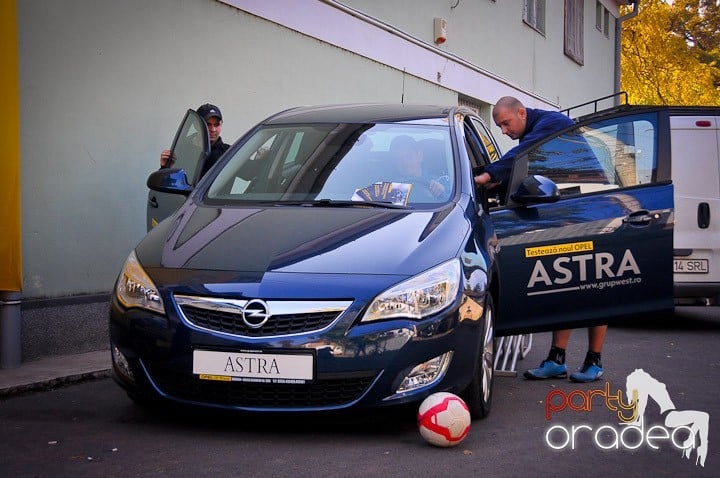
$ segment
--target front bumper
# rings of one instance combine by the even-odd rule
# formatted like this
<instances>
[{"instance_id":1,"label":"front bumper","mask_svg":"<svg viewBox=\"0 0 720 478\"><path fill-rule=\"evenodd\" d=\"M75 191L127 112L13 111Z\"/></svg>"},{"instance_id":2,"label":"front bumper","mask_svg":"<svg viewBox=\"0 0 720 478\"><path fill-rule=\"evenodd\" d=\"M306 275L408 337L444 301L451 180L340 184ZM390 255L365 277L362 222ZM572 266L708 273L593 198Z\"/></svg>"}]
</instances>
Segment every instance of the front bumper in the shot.
<instances>
[{"instance_id":1,"label":"front bumper","mask_svg":"<svg viewBox=\"0 0 720 478\"><path fill-rule=\"evenodd\" d=\"M320 330L268 337L241 337L197 327L177 310L166 318L141 309L125 309L113 299L110 314L111 346L122 355L114 355L114 379L132 395L150 398L162 398L193 405L251 411L314 411L391 405L417 401L436 391L449 391L460 393L472 379L482 339L482 299L463 298L462 302L440 314L421 321L395 320L355 325L361 307L353 303L329 325ZM262 383L243 381L203 380L193 372L193 349L224 351L304 352L313 351L315 364L314 379L307 383ZM404 392L398 392L398 387L410 371L419 364L448 353L450 357L449 365L432 383ZM116 357L126 360L129 373Z\"/></svg>"}]
</instances>

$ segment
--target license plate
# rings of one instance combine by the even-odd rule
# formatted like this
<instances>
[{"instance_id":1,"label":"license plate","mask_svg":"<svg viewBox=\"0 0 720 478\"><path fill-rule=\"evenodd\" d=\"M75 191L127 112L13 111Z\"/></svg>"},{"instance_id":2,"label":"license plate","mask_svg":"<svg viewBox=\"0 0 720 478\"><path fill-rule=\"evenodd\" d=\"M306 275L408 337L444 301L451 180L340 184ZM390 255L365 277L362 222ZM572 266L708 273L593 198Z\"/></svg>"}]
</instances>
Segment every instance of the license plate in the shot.
<instances>
[{"instance_id":1,"label":"license plate","mask_svg":"<svg viewBox=\"0 0 720 478\"><path fill-rule=\"evenodd\" d=\"M203 380L232 381L243 381L263 383L277 383L300 384L312 381L314 377L314 355L310 353L265 353L243 352L228 352L201 350L193 350L193 373Z\"/></svg>"},{"instance_id":2,"label":"license plate","mask_svg":"<svg viewBox=\"0 0 720 478\"><path fill-rule=\"evenodd\" d=\"M704 274L709 273L709 259L674 259L674 273L689 273Z\"/></svg>"}]
</instances>

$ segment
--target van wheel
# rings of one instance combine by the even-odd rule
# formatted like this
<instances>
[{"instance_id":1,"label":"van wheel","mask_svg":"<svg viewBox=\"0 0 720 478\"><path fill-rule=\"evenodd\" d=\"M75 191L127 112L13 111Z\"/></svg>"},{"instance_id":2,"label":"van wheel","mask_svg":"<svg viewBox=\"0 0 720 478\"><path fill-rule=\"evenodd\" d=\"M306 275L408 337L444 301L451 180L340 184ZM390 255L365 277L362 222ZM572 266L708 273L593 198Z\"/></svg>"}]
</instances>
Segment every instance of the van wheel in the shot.
<instances>
[{"instance_id":1,"label":"van wheel","mask_svg":"<svg viewBox=\"0 0 720 478\"><path fill-rule=\"evenodd\" d=\"M472 419L478 419L483 418L490 413L494 375L495 348L494 327L495 314L492 296L488 294L486 300L485 312L483 321L482 332L481 348L478 354L478 359L473 379L462 395L468 406Z\"/></svg>"}]
</instances>

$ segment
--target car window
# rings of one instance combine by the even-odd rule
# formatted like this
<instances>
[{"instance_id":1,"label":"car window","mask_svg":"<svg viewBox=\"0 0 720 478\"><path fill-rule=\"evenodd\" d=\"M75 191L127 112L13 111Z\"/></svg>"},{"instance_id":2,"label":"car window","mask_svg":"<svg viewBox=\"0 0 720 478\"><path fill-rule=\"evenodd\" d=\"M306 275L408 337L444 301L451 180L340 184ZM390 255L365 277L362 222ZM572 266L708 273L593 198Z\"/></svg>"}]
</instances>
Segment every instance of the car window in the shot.
<instances>
[{"instance_id":1,"label":"car window","mask_svg":"<svg viewBox=\"0 0 720 478\"><path fill-rule=\"evenodd\" d=\"M497 145L484 123L477 118L473 117L466 117L464 124L464 135L465 145L473 170L473 174L478 174L486 166L500 158L501 154ZM498 188L489 189L487 188L479 188L480 199L484 209L496 207L504 203L503 191Z\"/></svg>"},{"instance_id":2,"label":"car window","mask_svg":"<svg viewBox=\"0 0 720 478\"><path fill-rule=\"evenodd\" d=\"M187 177L189 181L194 184L194 179L199 165L204 154L208 147L207 131L200 122L204 121L196 114L188 114L179 132L173 147L173 151L177 160L172 167L184 169Z\"/></svg>"},{"instance_id":3,"label":"car window","mask_svg":"<svg viewBox=\"0 0 720 478\"><path fill-rule=\"evenodd\" d=\"M473 167L482 166L486 166L491 163L500 159L502 154L495 140L486 125L477 117L469 116L465 118L464 125L465 141Z\"/></svg>"},{"instance_id":4,"label":"car window","mask_svg":"<svg viewBox=\"0 0 720 478\"><path fill-rule=\"evenodd\" d=\"M490 161L493 162L499 159L501 155L499 148L497 144L487 128L478 118L471 117L470 119L484 146Z\"/></svg>"},{"instance_id":5,"label":"car window","mask_svg":"<svg viewBox=\"0 0 720 478\"><path fill-rule=\"evenodd\" d=\"M455 169L448 127L422 124L314 124L312 125L270 126L260 129L243 143L231 156L214 179L206 196L207 201L226 202L241 201L379 201L402 205L434 205L448 201L453 191L453 182Z\"/></svg>"},{"instance_id":6,"label":"car window","mask_svg":"<svg viewBox=\"0 0 720 478\"><path fill-rule=\"evenodd\" d=\"M569 195L636 186L655 182L657 174L657 120L655 114L644 114L610 119L581 126L554 138L528 151L528 173L545 176L554 181L560 189L562 195Z\"/></svg>"},{"instance_id":7,"label":"car window","mask_svg":"<svg viewBox=\"0 0 720 478\"><path fill-rule=\"evenodd\" d=\"M474 168L482 166L485 166L491 162L487 151L481 146L482 142L479 135L475 129L471 126L469 121L466 121L464 125L464 137L465 147L472 166Z\"/></svg>"}]
</instances>

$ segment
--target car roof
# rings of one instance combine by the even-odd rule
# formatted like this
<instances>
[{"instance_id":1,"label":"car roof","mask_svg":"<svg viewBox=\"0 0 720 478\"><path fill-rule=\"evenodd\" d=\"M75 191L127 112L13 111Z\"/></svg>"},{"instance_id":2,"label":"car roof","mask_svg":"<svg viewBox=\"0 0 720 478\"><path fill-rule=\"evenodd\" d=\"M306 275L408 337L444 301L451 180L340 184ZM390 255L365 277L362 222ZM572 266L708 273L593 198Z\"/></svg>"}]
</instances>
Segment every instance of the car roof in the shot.
<instances>
[{"instance_id":1,"label":"car roof","mask_svg":"<svg viewBox=\"0 0 720 478\"><path fill-rule=\"evenodd\" d=\"M337 104L335 105L326 105L306 106L289 109L272 116L262 123L267 124L318 123L366 123L403 122L430 118L446 120L459 108L454 106L394 104Z\"/></svg>"}]
</instances>

